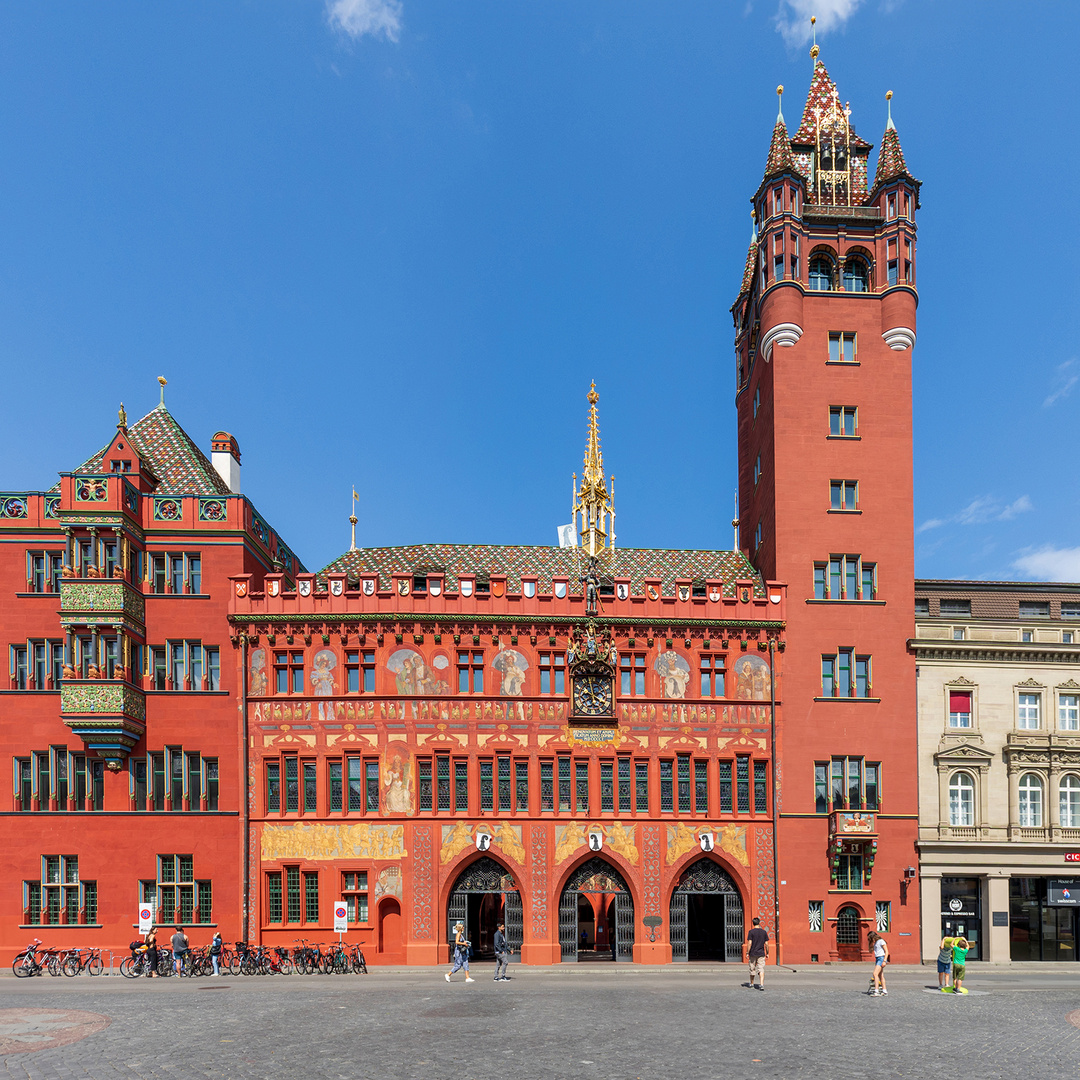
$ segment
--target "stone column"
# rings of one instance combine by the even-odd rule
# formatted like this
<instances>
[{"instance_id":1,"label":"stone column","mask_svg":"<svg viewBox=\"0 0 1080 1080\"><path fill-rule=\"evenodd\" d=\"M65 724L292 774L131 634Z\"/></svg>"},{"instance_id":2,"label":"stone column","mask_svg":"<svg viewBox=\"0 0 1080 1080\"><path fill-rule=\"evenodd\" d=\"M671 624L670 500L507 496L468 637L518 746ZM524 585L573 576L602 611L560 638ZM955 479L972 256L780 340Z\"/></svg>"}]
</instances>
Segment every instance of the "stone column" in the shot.
<instances>
[{"instance_id":1,"label":"stone column","mask_svg":"<svg viewBox=\"0 0 1080 1080\"><path fill-rule=\"evenodd\" d=\"M939 809L938 818L938 835L944 837L949 835L948 786L949 765L937 764L938 780Z\"/></svg>"},{"instance_id":2,"label":"stone column","mask_svg":"<svg viewBox=\"0 0 1080 1080\"><path fill-rule=\"evenodd\" d=\"M941 881L940 873L928 873L923 869L920 874L920 884L922 909L921 932L921 956L924 961L936 961L940 941Z\"/></svg>"},{"instance_id":3,"label":"stone column","mask_svg":"<svg viewBox=\"0 0 1080 1080\"><path fill-rule=\"evenodd\" d=\"M985 946L984 959L989 962L1002 964L1011 962L1010 945L1010 930L1008 925L997 927L993 926L993 911L1010 912L1009 889L1010 879L1006 871L994 870L987 878L988 889L987 893L988 901L984 912L983 931Z\"/></svg>"},{"instance_id":4,"label":"stone column","mask_svg":"<svg viewBox=\"0 0 1080 1080\"><path fill-rule=\"evenodd\" d=\"M1018 794L1019 772L1018 765L1010 759L1007 765L1007 769L1009 796L1009 830L1010 838L1015 835L1020 826L1019 817L1019 798Z\"/></svg>"},{"instance_id":5,"label":"stone column","mask_svg":"<svg viewBox=\"0 0 1080 1080\"><path fill-rule=\"evenodd\" d=\"M1048 777L1046 781L1046 823L1050 825L1052 839L1058 839L1060 826L1060 808L1059 787L1061 775L1061 765L1053 756L1050 763Z\"/></svg>"}]
</instances>

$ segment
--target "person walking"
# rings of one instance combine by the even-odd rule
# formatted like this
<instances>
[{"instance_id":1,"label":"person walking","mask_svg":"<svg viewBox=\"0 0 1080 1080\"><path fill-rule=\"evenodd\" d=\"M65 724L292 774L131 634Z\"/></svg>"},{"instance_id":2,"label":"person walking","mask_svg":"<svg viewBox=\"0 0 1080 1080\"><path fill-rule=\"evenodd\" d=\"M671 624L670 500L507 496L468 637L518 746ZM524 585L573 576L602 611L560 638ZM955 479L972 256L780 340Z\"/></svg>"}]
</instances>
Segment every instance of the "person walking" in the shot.
<instances>
[{"instance_id":1,"label":"person walking","mask_svg":"<svg viewBox=\"0 0 1080 1080\"><path fill-rule=\"evenodd\" d=\"M965 976L966 964L966 959L971 945L966 938L961 937L954 940L952 952L952 981L954 993L967 994L968 992L962 985Z\"/></svg>"},{"instance_id":2,"label":"person walking","mask_svg":"<svg viewBox=\"0 0 1080 1080\"><path fill-rule=\"evenodd\" d=\"M180 975L183 971L184 962L189 949L189 940L182 926L177 925L171 939L171 944L173 959L174 973Z\"/></svg>"},{"instance_id":3,"label":"person walking","mask_svg":"<svg viewBox=\"0 0 1080 1080\"><path fill-rule=\"evenodd\" d=\"M157 939L157 931L155 926L151 926L144 940L146 947L146 953L148 972L149 978L154 978L158 977L158 971L159 955Z\"/></svg>"},{"instance_id":4,"label":"person walking","mask_svg":"<svg viewBox=\"0 0 1080 1080\"><path fill-rule=\"evenodd\" d=\"M494 981L510 981L506 973L511 956L511 951L505 933L505 922L498 922L494 940L494 949L497 960Z\"/></svg>"},{"instance_id":5,"label":"person walking","mask_svg":"<svg viewBox=\"0 0 1080 1080\"><path fill-rule=\"evenodd\" d=\"M937 959L937 968L939 983L939 991L944 992L949 992L951 988L950 981L952 966L953 947L956 939L949 937L943 937L939 946L939 953Z\"/></svg>"},{"instance_id":6,"label":"person walking","mask_svg":"<svg viewBox=\"0 0 1080 1080\"><path fill-rule=\"evenodd\" d=\"M765 967L769 951L769 938L768 933L760 924L760 918L754 917L752 921L752 927L748 935L748 958L750 977L749 988L765 991L764 983ZM755 976L758 976L759 984L755 987Z\"/></svg>"},{"instance_id":7,"label":"person walking","mask_svg":"<svg viewBox=\"0 0 1080 1080\"><path fill-rule=\"evenodd\" d=\"M210 958L212 963L213 975L220 977L220 961L223 945L221 932L217 931L214 936L209 951Z\"/></svg>"},{"instance_id":8,"label":"person walking","mask_svg":"<svg viewBox=\"0 0 1080 1080\"><path fill-rule=\"evenodd\" d=\"M874 962L872 987L869 992L871 996L887 996L887 991L885 979L885 968L889 961L889 951L887 943L884 937L875 931L870 934L868 942L872 947L874 952Z\"/></svg>"},{"instance_id":9,"label":"person walking","mask_svg":"<svg viewBox=\"0 0 1080 1080\"><path fill-rule=\"evenodd\" d=\"M464 969L467 983L476 981L469 975L469 950L471 943L465 936L465 924L460 921L455 924L454 929L455 936L453 958L453 965L449 973L445 973L445 979L449 984L452 975L460 969Z\"/></svg>"}]
</instances>

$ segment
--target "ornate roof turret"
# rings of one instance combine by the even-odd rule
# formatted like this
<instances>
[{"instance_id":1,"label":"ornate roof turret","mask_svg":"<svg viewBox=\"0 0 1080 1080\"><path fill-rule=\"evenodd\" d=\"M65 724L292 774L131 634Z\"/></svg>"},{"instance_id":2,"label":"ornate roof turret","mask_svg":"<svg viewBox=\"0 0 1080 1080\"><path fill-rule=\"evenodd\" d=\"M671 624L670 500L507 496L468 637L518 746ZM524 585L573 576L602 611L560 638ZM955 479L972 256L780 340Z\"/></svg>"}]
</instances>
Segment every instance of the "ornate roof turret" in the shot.
<instances>
[{"instance_id":1,"label":"ornate roof turret","mask_svg":"<svg viewBox=\"0 0 1080 1080\"><path fill-rule=\"evenodd\" d=\"M897 131L891 116L891 106L892 90L885 93L888 106L888 116L886 128L882 141L875 174L874 191L884 182L900 177L908 178L916 186L916 207L918 203L918 192L921 182L914 178L907 168Z\"/></svg>"},{"instance_id":2,"label":"ornate roof turret","mask_svg":"<svg viewBox=\"0 0 1080 1080\"><path fill-rule=\"evenodd\" d=\"M798 171L795 161L791 152L791 145L781 108L783 85L777 87L778 103L778 114L774 128L764 175L767 179L787 171Z\"/></svg>"},{"instance_id":3,"label":"ornate roof turret","mask_svg":"<svg viewBox=\"0 0 1080 1080\"><path fill-rule=\"evenodd\" d=\"M816 43L810 54L814 57L814 71L799 127L790 141L796 169L809 178L807 199L812 202L843 206L860 205L868 195L868 158L871 145L857 135L850 121L851 107L841 103L838 91L823 62L818 59Z\"/></svg>"},{"instance_id":4,"label":"ornate roof turret","mask_svg":"<svg viewBox=\"0 0 1080 1080\"><path fill-rule=\"evenodd\" d=\"M733 315L743 298L749 293L753 284L758 250L758 238L755 223L752 227L752 235L748 250L744 272L738 295L731 309ZM752 221L753 221L753 211L751 211Z\"/></svg>"},{"instance_id":5,"label":"ornate roof turret","mask_svg":"<svg viewBox=\"0 0 1080 1080\"><path fill-rule=\"evenodd\" d=\"M593 381L587 399L590 405L587 443L582 481L579 489L574 475L572 516L577 528L581 546L590 556L601 556L615 548L613 497L614 493L614 476L610 481L610 491L604 475L597 410L598 395Z\"/></svg>"}]
</instances>

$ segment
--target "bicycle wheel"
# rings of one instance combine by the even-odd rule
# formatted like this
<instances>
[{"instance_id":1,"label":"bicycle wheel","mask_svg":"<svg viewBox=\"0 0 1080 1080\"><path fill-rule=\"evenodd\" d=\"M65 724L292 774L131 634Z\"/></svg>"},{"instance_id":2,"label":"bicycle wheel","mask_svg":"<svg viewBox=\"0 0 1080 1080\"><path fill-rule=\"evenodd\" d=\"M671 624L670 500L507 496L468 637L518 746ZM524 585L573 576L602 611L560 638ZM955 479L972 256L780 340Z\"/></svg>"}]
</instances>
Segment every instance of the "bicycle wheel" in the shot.
<instances>
[{"instance_id":1,"label":"bicycle wheel","mask_svg":"<svg viewBox=\"0 0 1080 1080\"><path fill-rule=\"evenodd\" d=\"M255 960L250 954L244 956L240 966L241 973L248 976L256 974L257 970L257 965Z\"/></svg>"},{"instance_id":2,"label":"bicycle wheel","mask_svg":"<svg viewBox=\"0 0 1080 1080\"><path fill-rule=\"evenodd\" d=\"M126 978L137 978L141 973L141 963L137 964L134 957L128 956L121 961L119 970L122 976Z\"/></svg>"},{"instance_id":3,"label":"bicycle wheel","mask_svg":"<svg viewBox=\"0 0 1080 1080\"><path fill-rule=\"evenodd\" d=\"M62 973L62 959L58 953L54 953L48 957L47 968L51 977L59 977Z\"/></svg>"},{"instance_id":4,"label":"bicycle wheel","mask_svg":"<svg viewBox=\"0 0 1080 1080\"><path fill-rule=\"evenodd\" d=\"M333 960L333 973L342 975L347 974L349 970L349 964L347 956L343 953L338 953Z\"/></svg>"},{"instance_id":5,"label":"bicycle wheel","mask_svg":"<svg viewBox=\"0 0 1080 1080\"><path fill-rule=\"evenodd\" d=\"M90 976L98 976L102 974L103 968L103 961L100 955L92 956L87 965L87 970Z\"/></svg>"},{"instance_id":6,"label":"bicycle wheel","mask_svg":"<svg viewBox=\"0 0 1080 1080\"><path fill-rule=\"evenodd\" d=\"M360 974L360 973L367 974L366 961L362 950L357 950L352 960L352 967L353 973Z\"/></svg>"},{"instance_id":7,"label":"bicycle wheel","mask_svg":"<svg viewBox=\"0 0 1080 1080\"><path fill-rule=\"evenodd\" d=\"M24 953L16 956L12 968L14 976L22 978L27 977L33 974L33 966L28 954Z\"/></svg>"},{"instance_id":8,"label":"bicycle wheel","mask_svg":"<svg viewBox=\"0 0 1080 1080\"><path fill-rule=\"evenodd\" d=\"M229 955L227 964L223 961L221 965L222 970L227 970L231 975L236 976L242 974L242 960L239 954L231 953Z\"/></svg>"},{"instance_id":9,"label":"bicycle wheel","mask_svg":"<svg viewBox=\"0 0 1080 1080\"><path fill-rule=\"evenodd\" d=\"M293 962L287 957L279 960L279 969L281 974L289 975L293 973Z\"/></svg>"},{"instance_id":10,"label":"bicycle wheel","mask_svg":"<svg viewBox=\"0 0 1080 1080\"><path fill-rule=\"evenodd\" d=\"M78 957L72 955L65 960L62 966L62 970L64 975L69 977L73 977L77 975L80 969L80 962Z\"/></svg>"}]
</instances>

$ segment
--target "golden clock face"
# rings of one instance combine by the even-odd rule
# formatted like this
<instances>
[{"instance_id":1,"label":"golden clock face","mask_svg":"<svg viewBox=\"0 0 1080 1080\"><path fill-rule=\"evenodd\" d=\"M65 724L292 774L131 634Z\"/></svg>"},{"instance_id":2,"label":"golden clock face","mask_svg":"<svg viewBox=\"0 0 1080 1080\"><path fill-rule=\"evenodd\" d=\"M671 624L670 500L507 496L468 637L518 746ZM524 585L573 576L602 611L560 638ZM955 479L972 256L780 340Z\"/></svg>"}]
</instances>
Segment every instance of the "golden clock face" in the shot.
<instances>
[{"instance_id":1,"label":"golden clock face","mask_svg":"<svg viewBox=\"0 0 1080 1080\"><path fill-rule=\"evenodd\" d=\"M574 682L574 712L579 715L610 715L612 704L612 687L610 678L596 675L587 675L576 678Z\"/></svg>"}]
</instances>

